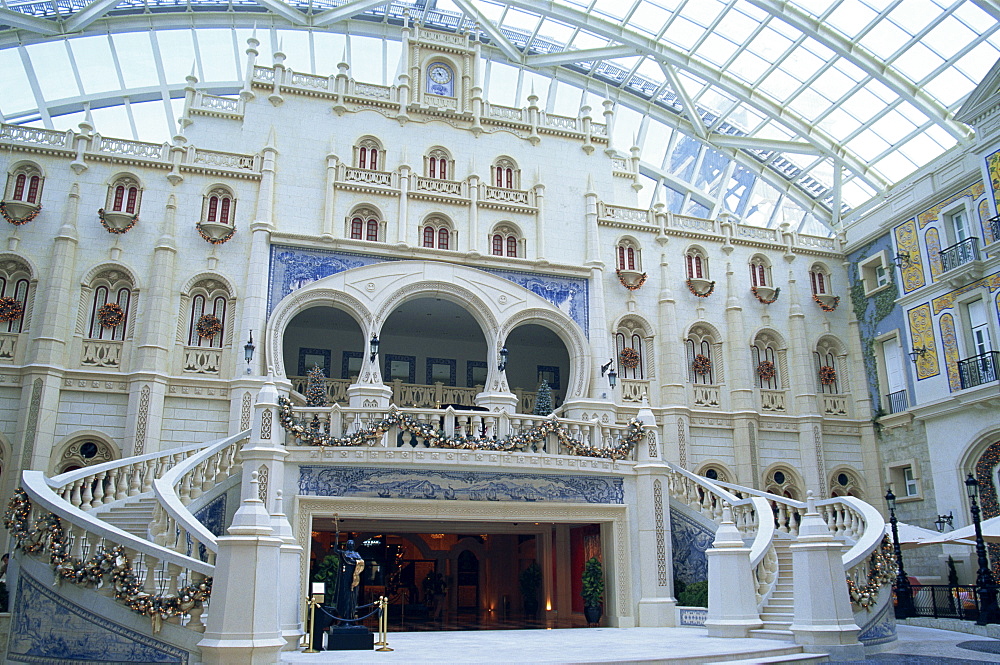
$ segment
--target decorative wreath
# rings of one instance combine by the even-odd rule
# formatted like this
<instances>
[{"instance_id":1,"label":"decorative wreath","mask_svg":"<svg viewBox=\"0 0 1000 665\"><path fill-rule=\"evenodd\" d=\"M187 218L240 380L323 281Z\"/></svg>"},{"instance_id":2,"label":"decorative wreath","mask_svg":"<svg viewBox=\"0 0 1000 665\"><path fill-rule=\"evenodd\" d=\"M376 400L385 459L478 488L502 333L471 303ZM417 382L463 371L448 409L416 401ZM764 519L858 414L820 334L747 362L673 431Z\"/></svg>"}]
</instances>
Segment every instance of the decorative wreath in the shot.
<instances>
[{"instance_id":1,"label":"decorative wreath","mask_svg":"<svg viewBox=\"0 0 1000 665\"><path fill-rule=\"evenodd\" d=\"M199 317L196 324L196 331L199 337L211 340L222 331L222 324L220 320L212 314L206 314Z\"/></svg>"},{"instance_id":2,"label":"decorative wreath","mask_svg":"<svg viewBox=\"0 0 1000 665\"><path fill-rule=\"evenodd\" d=\"M765 381L770 381L776 376L776 369L774 363L770 361L764 360L759 363L756 368L757 373L760 378Z\"/></svg>"},{"instance_id":3,"label":"decorative wreath","mask_svg":"<svg viewBox=\"0 0 1000 665\"><path fill-rule=\"evenodd\" d=\"M840 300L840 296L834 296L832 301L833 305L827 305L817 294L813 294L813 299L821 309L825 312L832 312L836 309L839 304Z\"/></svg>"},{"instance_id":4,"label":"decorative wreath","mask_svg":"<svg viewBox=\"0 0 1000 665\"><path fill-rule=\"evenodd\" d=\"M638 352L633 347L626 347L621 352L619 357L620 359L620 364L624 367L630 369L634 369L638 367L640 360Z\"/></svg>"},{"instance_id":5,"label":"decorative wreath","mask_svg":"<svg viewBox=\"0 0 1000 665\"><path fill-rule=\"evenodd\" d=\"M833 385L837 380L837 375L835 367L825 365L820 367L819 372L820 381L824 385Z\"/></svg>"},{"instance_id":6,"label":"decorative wreath","mask_svg":"<svg viewBox=\"0 0 1000 665\"><path fill-rule=\"evenodd\" d=\"M699 354L694 357L692 368L695 373L701 375L705 375L711 372L712 368L712 361L706 356L702 354Z\"/></svg>"},{"instance_id":7,"label":"decorative wreath","mask_svg":"<svg viewBox=\"0 0 1000 665\"><path fill-rule=\"evenodd\" d=\"M97 314L98 321L102 327L109 328L113 328L118 326L124 321L125 315L121 307L115 303L106 303L99 308Z\"/></svg>"},{"instance_id":8,"label":"decorative wreath","mask_svg":"<svg viewBox=\"0 0 1000 665\"><path fill-rule=\"evenodd\" d=\"M10 297L0 297L0 321L5 322L14 321L21 318L24 312L23 304L17 299Z\"/></svg>"},{"instance_id":9,"label":"decorative wreath","mask_svg":"<svg viewBox=\"0 0 1000 665\"><path fill-rule=\"evenodd\" d=\"M42 207L41 205L40 205L23 218L19 219L10 215L6 208L6 202L0 200L0 213L6 221L13 225L18 226L25 224L35 218L39 213Z\"/></svg>"},{"instance_id":10,"label":"decorative wreath","mask_svg":"<svg viewBox=\"0 0 1000 665\"><path fill-rule=\"evenodd\" d=\"M122 228L117 228L110 225L105 218L105 210L101 207L98 211L99 219L102 225L109 233L116 234L124 234L134 227L138 220L138 213L134 214L127 225Z\"/></svg>"}]
</instances>

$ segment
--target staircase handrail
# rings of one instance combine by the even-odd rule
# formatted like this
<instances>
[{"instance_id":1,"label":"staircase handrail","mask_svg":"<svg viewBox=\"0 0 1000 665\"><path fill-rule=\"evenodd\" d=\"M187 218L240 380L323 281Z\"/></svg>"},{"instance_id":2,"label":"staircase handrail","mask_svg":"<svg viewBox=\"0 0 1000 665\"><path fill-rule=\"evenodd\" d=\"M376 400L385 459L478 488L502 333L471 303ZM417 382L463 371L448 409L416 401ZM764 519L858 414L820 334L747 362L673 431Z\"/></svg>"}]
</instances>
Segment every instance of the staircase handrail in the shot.
<instances>
[{"instance_id":1,"label":"staircase handrail","mask_svg":"<svg viewBox=\"0 0 1000 665\"><path fill-rule=\"evenodd\" d=\"M190 444L163 451L158 451L142 455L113 460L99 464L85 467L55 475L46 479L49 486L58 489L63 488L71 483L99 473L122 467L128 466L137 462L143 462L159 458L169 457L179 454L190 454L212 443L204 443Z\"/></svg>"},{"instance_id":2,"label":"staircase handrail","mask_svg":"<svg viewBox=\"0 0 1000 665\"><path fill-rule=\"evenodd\" d=\"M854 497L846 496L819 500L815 501L817 509L827 522L835 536L840 529L835 525L829 525L830 512L827 508L845 507L853 512L861 519L863 528L851 546L843 555L844 568L848 571L864 561L882 542L885 529L885 520L879 511L870 504ZM790 507L804 514L807 509L807 503L782 496L725 482L718 482L722 486L727 487L747 494Z\"/></svg>"},{"instance_id":3,"label":"staircase handrail","mask_svg":"<svg viewBox=\"0 0 1000 665\"><path fill-rule=\"evenodd\" d=\"M135 536L89 514L65 500L55 492L49 481L41 471L23 471L22 476L22 486L32 501L64 520L88 533L92 533L137 552L149 555L162 562L166 562L208 576L214 575L214 566Z\"/></svg>"},{"instance_id":4,"label":"staircase handrail","mask_svg":"<svg viewBox=\"0 0 1000 665\"><path fill-rule=\"evenodd\" d=\"M187 508L175 490L186 474L211 457L236 442L248 438L251 431L249 429L207 445L201 450L175 465L159 478L153 481L153 491L158 503L192 538L214 553L218 551L217 537L208 530Z\"/></svg>"}]
</instances>

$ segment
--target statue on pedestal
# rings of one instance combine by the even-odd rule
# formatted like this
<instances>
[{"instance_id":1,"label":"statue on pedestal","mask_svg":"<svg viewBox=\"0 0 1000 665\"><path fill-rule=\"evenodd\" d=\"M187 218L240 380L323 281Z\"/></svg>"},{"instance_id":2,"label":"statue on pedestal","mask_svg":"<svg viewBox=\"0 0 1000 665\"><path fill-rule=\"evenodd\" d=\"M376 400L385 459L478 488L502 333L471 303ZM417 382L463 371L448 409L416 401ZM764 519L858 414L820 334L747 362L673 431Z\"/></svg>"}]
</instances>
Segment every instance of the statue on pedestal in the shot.
<instances>
[{"instance_id":1,"label":"statue on pedestal","mask_svg":"<svg viewBox=\"0 0 1000 665\"><path fill-rule=\"evenodd\" d=\"M365 567L365 562L359 553L355 551L354 540L348 540L344 548L335 550L341 560L340 570L335 601L336 615L343 620L352 620L356 618L357 600L361 574Z\"/></svg>"}]
</instances>

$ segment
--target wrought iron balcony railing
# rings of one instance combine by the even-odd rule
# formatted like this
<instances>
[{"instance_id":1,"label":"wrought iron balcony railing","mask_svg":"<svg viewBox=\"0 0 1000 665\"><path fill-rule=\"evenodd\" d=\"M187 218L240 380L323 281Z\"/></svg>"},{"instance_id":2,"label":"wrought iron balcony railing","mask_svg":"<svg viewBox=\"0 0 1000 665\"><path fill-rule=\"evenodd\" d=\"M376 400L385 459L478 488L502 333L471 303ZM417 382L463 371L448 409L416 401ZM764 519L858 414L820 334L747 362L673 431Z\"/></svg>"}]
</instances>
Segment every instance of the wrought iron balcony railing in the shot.
<instances>
[{"instance_id":1,"label":"wrought iron balcony railing","mask_svg":"<svg viewBox=\"0 0 1000 665\"><path fill-rule=\"evenodd\" d=\"M1000 214L987 220L986 225L989 229L991 238L995 241L1000 241Z\"/></svg>"},{"instance_id":2,"label":"wrought iron balcony railing","mask_svg":"<svg viewBox=\"0 0 1000 665\"><path fill-rule=\"evenodd\" d=\"M905 411L908 407L908 399L906 389L894 392L885 396L883 406L886 410L888 414L893 414Z\"/></svg>"},{"instance_id":3,"label":"wrought iron balcony railing","mask_svg":"<svg viewBox=\"0 0 1000 665\"><path fill-rule=\"evenodd\" d=\"M943 266L943 271L947 272L965 264L980 259L980 254L978 244L979 239L975 237L971 237L964 240L941 251L940 255Z\"/></svg>"},{"instance_id":4,"label":"wrought iron balcony railing","mask_svg":"<svg viewBox=\"0 0 1000 665\"><path fill-rule=\"evenodd\" d=\"M990 351L977 356L961 360L957 363L962 389L970 388L998 380L998 370L1000 370L1000 351Z\"/></svg>"}]
</instances>

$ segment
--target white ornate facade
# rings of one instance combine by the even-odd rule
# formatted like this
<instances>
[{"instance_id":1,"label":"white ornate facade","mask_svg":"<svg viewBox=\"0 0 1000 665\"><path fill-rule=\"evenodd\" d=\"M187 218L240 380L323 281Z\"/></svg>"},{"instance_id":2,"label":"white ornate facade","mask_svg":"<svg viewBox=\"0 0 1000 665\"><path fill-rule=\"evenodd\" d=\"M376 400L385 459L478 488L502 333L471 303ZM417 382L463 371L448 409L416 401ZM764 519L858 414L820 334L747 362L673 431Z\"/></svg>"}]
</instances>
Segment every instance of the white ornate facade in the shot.
<instances>
[{"instance_id":1,"label":"white ornate facade","mask_svg":"<svg viewBox=\"0 0 1000 665\"><path fill-rule=\"evenodd\" d=\"M1 141L8 175L2 293L23 305L0 335L0 424L5 500L25 481L35 506L62 514L62 501L100 518L144 495L157 496L147 543L66 512L74 538L123 544L185 582L216 577L207 632L197 647L200 615L164 632L164 642L211 661L239 630L239 558L219 536L227 524L286 575L269 649L297 640L313 533L330 516L383 531L396 522L421 523L427 531L473 522L486 533L531 522L540 561L572 559L571 527L596 524L609 583L605 611L612 626L676 625L672 569L708 545L673 551L675 531L714 531L717 521L746 540L740 597L758 618L728 616L718 605L707 612L710 629L731 636L762 627L790 640L793 608L805 646L846 649L890 638L884 595L875 610L839 603L835 645L807 629L824 623L821 610L778 600L774 586L790 579L793 558L811 571L822 564L793 549L800 525L821 519L806 516L806 492L814 492L831 533L850 544L842 564L856 577L881 541L881 517L870 505L842 496L877 501L883 486L841 238L802 234L790 223L768 228L672 213L661 203L639 208L639 149L613 145L614 102L569 118L541 110L493 105L482 94L480 42L464 33L444 33L417 26L405 28L398 85L387 87L355 80L347 62L320 76L276 52L271 66L248 41L245 80L238 98L206 95L189 76L179 136L163 146L103 137L88 123L71 132L4 126ZM391 427L357 447L302 445L280 427L277 395L291 395L296 417L336 438L389 416L390 404L452 436L508 437L549 421L530 415L543 377L555 391L561 432L600 452L622 438L637 415L644 430L640 442L619 461L580 453L555 434L514 452L438 447L432 437ZM544 566L546 616L570 619L574 605L567 571ZM331 407L305 408L303 368L324 367ZM221 495L230 499L213 530L198 520ZM482 608L500 601L496 586L482 589ZM252 331L255 353L247 363L243 347ZM26 470L60 477L48 484Z\"/></svg>"}]
</instances>

